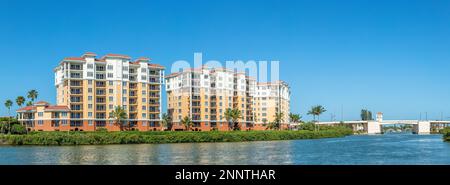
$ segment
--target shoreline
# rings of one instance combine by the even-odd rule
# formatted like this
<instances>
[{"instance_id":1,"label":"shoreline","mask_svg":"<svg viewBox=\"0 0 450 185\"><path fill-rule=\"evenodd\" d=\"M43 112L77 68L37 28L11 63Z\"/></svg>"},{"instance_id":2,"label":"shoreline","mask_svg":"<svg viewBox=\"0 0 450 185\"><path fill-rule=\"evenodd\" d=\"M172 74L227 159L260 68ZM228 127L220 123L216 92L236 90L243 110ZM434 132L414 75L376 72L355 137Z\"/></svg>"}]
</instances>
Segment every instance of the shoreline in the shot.
<instances>
[{"instance_id":1,"label":"shoreline","mask_svg":"<svg viewBox=\"0 0 450 185\"><path fill-rule=\"evenodd\" d=\"M340 128L317 131L302 130L298 131L232 131L222 132L218 131L204 132L165 132L161 131L151 132L70 132L35 132L25 135L0 135L0 145L19 146L24 145L47 146L64 146L87 145L106 145L129 144L158 144L181 143L212 143L235 142L271 141L290 140L333 138L345 137L353 134L350 129Z\"/></svg>"}]
</instances>

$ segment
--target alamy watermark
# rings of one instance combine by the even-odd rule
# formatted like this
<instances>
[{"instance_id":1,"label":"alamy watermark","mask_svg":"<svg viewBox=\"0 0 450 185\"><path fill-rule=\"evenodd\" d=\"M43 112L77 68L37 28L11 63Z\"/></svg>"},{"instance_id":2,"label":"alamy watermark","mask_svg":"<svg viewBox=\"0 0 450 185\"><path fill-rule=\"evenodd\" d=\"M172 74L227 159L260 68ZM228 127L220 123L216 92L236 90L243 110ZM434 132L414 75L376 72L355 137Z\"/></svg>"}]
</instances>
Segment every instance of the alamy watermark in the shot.
<instances>
[{"instance_id":1,"label":"alamy watermark","mask_svg":"<svg viewBox=\"0 0 450 185\"><path fill-rule=\"evenodd\" d=\"M249 76L254 78L261 82L268 82L269 75L270 73L270 81L274 82L279 80L280 72L279 61L275 60L274 62L273 60L269 62L265 60L255 61L257 60L250 60L246 61L238 60L232 61L234 60L229 60L225 61L225 67L223 66L223 62L216 60L209 60L204 63L203 58L203 53L196 52L194 55L193 66L186 60L179 60L174 62L171 67L171 73L180 72L187 69L193 69L191 68L197 69L201 68L205 66L212 68L225 68L229 70L232 70L236 72L242 72ZM269 69L269 64L270 66L270 72Z\"/></svg>"}]
</instances>

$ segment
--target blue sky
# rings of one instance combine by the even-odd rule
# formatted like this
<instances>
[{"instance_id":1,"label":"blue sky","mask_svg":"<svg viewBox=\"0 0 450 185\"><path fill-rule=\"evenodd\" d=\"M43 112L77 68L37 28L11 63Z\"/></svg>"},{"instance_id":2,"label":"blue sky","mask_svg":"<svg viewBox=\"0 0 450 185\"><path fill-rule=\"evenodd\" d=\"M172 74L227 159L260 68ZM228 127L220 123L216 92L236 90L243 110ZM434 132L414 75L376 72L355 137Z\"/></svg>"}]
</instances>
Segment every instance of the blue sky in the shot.
<instances>
[{"instance_id":1,"label":"blue sky","mask_svg":"<svg viewBox=\"0 0 450 185\"><path fill-rule=\"evenodd\" d=\"M0 0L0 46L1 60L0 77L2 86L0 116L8 113L2 103L7 99L14 99L19 95L25 95L28 89L38 89L40 99L55 103L55 93L52 70L63 57L78 56L87 51L99 54L114 53L126 54L135 57L145 56L152 58L153 62L168 66L177 60L193 60L193 52L202 52L204 60L280 60L281 78L291 84L292 96L292 111L300 113L307 119L312 119L305 114L312 105L321 104L329 110L322 116L322 120L329 120L332 113L340 120L342 104L345 119L358 119L361 108L384 112L386 119L418 119L420 112L428 112L429 119L440 119L441 111L445 118L450 117L450 35L450 1L378 0L330 0L318 1L222 0L208 1L204 0L152 1L129 0L125 1L55 1L42 0L38 1Z\"/></svg>"}]
</instances>

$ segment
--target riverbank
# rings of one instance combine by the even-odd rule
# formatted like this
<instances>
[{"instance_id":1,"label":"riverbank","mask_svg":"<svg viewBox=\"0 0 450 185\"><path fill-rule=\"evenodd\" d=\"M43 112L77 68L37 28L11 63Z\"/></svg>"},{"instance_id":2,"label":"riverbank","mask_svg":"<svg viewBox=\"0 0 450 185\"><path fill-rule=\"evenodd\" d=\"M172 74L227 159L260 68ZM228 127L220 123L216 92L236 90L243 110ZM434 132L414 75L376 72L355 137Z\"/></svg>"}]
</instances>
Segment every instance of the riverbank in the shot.
<instances>
[{"instance_id":1,"label":"riverbank","mask_svg":"<svg viewBox=\"0 0 450 185\"><path fill-rule=\"evenodd\" d=\"M175 143L189 143L212 142L236 142L259 141L284 140L314 139L344 137L352 134L351 130L347 128L338 128L316 131L303 130L297 131L240 131L220 132L216 131L208 132L140 132L136 131L124 132L35 132L25 135L0 135L0 144L3 145L97 145L120 144L152 144Z\"/></svg>"},{"instance_id":2,"label":"riverbank","mask_svg":"<svg viewBox=\"0 0 450 185\"><path fill-rule=\"evenodd\" d=\"M443 138L444 141L449 142L450 142L450 128L446 128L442 130Z\"/></svg>"}]
</instances>

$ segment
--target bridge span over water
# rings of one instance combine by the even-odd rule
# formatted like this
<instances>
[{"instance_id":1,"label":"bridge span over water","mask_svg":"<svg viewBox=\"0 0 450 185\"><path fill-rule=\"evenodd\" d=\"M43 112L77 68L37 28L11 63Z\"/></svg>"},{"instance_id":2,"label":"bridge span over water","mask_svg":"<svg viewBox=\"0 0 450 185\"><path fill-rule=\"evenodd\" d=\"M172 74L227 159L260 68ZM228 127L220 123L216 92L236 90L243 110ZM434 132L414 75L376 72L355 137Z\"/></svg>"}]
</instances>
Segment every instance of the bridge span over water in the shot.
<instances>
[{"instance_id":1,"label":"bridge span over water","mask_svg":"<svg viewBox=\"0 0 450 185\"><path fill-rule=\"evenodd\" d=\"M409 125L413 125L413 133L420 134L429 134L433 132L437 132L437 131L446 127L450 127L450 121L435 121L425 120L427 121L421 120L383 120L379 112L376 120L362 121L345 121L323 122L319 122L315 124L322 125L338 125L342 124L349 125L353 128L354 131L361 131L370 134L382 134L382 125L402 124Z\"/></svg>"}]
</instances>

